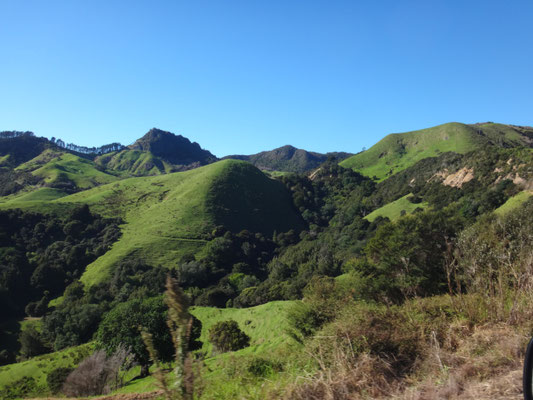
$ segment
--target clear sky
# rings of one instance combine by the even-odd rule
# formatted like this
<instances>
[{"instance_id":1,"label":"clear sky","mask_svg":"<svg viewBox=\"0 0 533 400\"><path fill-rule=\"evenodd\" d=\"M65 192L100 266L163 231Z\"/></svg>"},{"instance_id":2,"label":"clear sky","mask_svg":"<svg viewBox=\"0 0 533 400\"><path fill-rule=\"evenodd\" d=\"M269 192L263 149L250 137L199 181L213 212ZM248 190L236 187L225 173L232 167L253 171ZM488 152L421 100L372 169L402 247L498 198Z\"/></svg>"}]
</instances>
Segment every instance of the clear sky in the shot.
<instances>
[{"instance_id":1,"label":"clear sky","mask_svg":"<svg viewBox=\"0 0 533 400\"><path fill-rule=\"evenodd\" d=\"M37 136L55 137L89 147L117 141L128 145L154 127L184 135L218 156L255 153L288 144L314 151L360 151L363 146L369 147L388 133L420 129L451 121L468 123L490 121L533 126L533 0L419 0L314 1L310 0L212 0L167 1L69 0L0 0L0 130L32 130Z\"/></svg>"}]
</instances>

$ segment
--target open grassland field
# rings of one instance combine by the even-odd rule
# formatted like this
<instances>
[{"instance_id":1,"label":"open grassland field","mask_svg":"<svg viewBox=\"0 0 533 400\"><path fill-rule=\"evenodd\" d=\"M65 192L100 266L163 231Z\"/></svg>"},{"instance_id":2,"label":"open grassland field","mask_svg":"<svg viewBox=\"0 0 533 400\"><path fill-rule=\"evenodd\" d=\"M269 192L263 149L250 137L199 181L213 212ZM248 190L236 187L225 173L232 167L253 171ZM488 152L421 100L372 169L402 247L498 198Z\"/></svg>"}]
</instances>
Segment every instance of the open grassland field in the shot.
<instances>
[{"instance_id":1,"label":"open grassland field","mask_svg":"<svg viewBox=\"0 0 533 400\"><path fill-rule=\"evenodd\" d=\"M379 182L388 177L413 165L418 161L428 157L435 157L446 152L454 152L463 154L482 147L491 145L504 147L525 146L526 142L521 134L516 130L506 125L489 123L478 125L467 125L459 123L449 123L439 126L421 130L397 134L390 134L369 149L344 160L339 164L347 168L351 168L369 177L375 177Z\"/></svg>"},{"instance_id":2,"label":"open grassland field","mask_svg":"<svg viewBox=\"0 0 533 400\"><path fill-rule=\"evenodd\" d=\"M6 196L0 203L0 207L4 206L4 208L15 208L15 206L23 208L31 207L32 204L37 206L41 203L50 201L67 196L67 193L59 189L47 187L42 187L31 190L21 192L14 196Z\"/></svg>"}]
</instances>

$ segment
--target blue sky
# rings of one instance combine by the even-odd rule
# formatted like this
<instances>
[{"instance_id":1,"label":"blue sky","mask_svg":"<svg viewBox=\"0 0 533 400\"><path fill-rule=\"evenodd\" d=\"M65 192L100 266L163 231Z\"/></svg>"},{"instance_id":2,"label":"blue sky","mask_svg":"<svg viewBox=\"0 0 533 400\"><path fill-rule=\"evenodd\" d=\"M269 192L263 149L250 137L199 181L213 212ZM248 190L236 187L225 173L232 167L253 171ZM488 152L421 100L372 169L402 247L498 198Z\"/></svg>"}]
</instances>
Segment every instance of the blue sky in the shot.
<instances>
[{"instance_id":1,"label":"blue sky","mask_svg":"<svg viewBox=\"0 0 533 400\"><path fill-rule=\"evenodd\" d=\"M468 123L490 121L533 126L533 1L422 0L360 1L265 0L163 1L0 0L0 130L33 130L38 136L55 137L89 147L117 141L128 145L154 127L184 135L219 156L231 154L249 154L289 144L312 151L360 151L363 146L369 147L388 133L419 129L451 121Z\"/></svg>"}]
</instances>

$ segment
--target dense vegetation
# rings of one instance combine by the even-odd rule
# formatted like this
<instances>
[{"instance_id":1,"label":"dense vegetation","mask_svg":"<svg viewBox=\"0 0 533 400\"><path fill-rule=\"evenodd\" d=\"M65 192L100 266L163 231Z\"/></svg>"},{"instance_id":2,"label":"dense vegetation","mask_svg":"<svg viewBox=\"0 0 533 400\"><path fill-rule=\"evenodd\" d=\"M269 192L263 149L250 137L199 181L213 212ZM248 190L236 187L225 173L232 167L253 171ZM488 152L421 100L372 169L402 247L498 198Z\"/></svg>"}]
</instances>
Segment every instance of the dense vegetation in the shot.
<instances>
[{"instance_id":1,"label":"dense vegetation","mask_svg":"<svg viewBox=\"0 0 533 400\"><path fill-rule=\"evenodd\" d=\"M87 265L106 252L109 247L120 235L116 220L105 219L91 213L86 205L75 209L63 217L33 213L16 210L0 211L0 250L1 254L0 271L0 299L2 306L0 313L0 320L3 326L10 320L25 316L40 317L49 312L49 300L61 295L70 284L78 279ZM46 352L47 347L33 328L21 333L21 352L25 357ZM14 355L4 353L4 359L12 360ZM63 323L68 321L58 321L60 331L64 328ZM81 345L86 336L76 342Z\"/></svg>"},{"instance_id":2,"label":"dense vegetation","mask_svg":"<svg viewBox=\"0 0 533 400\"><path fill-rule=\"evenodd\" d=\"M106 252L109 247L120 235L116 220L107 220L91 213L86 205L73 210L67 215L61 218L54 216L16 210L0 211L0 229L2 260L0 267L0 294L2 298L2 319L20 316L25 312L30 316L43 316L49 300L62 294L66 287L80 276L88 264Z\"/></svg>"}]
</instances>

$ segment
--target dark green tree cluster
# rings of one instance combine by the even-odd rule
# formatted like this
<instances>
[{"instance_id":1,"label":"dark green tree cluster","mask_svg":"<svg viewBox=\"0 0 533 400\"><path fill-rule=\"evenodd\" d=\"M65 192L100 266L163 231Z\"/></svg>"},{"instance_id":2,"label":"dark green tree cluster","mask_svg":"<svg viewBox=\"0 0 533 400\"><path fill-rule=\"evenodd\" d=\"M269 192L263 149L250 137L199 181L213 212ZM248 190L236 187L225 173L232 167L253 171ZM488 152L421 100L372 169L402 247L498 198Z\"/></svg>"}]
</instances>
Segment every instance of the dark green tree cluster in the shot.
<instances>
[{"instance_id":1,"label":"dark green tree cluster","mask_svg":"<svg viewBox=\"0 0 533 400\"><path fill-rule=\"evenodd\" d=\"M108 354L112 354L121 344L130 349L145 372L150 362L150 356L141 337L141 328L152 335L153 344L161 361L171 361L173 357L173 343L166 322L167 309L162 296L152 298L132 300L119 304L106 314L99 326L96 338L99 346L105 349Z\"/></svg>"},{"instance_id":2,"label":"dark green tree cluster","mask_svg":"<svg viewBox=\"0 0 533 400\"><path fill-rule=\"evenodd\" d=\"M325 163L310 177L303 175L291 174L285 175L279 178L291 192L294 205L304 219L311 227L314 226L320 227L327 226L330 220L335 214L337 209L352 192L357 189L361 190L367 194L371 193L375 185L373 181L350 169L343 168L332 160Z\"/></svg>"},{"instance_id":3,"label":"dark green tree cluster","mask_svg":"<svg viewBox=\"0 0 533 400\"><path fill-rule=\"evenodd\" d=\"M185 288L195 304L225 307L227 303L239 295L243 290L256 285L268 275L267 265L274 255L279 246L275 240L265 238L262 234L245 231L234 234L220 228L215 230L213 239L207 244L205 255L202 259L197 259L192 255L183 257L177 271L178 279L181 286ZM289 233L276 235L279 240L291 244L298 240L295 232Z\"/></svg>"},{"instance_id":4,"label":"dark green tree cluster","mask_svg":"<svg viewBox=\"0 0 533 400\"><path fill-rule=\"evenodd\" d=\"M23 315L25 310L29 316L40 316L45 313L48 300L62 294L66 286L78 278L82 273L87 265L106 252L109 247L120 235L117 221L104 219L91 213L87 206L82 206L73 210L62 218L54 216L16 210L0 211L0 302L3 306L0 311L0 321Z\"/></svg>"},{"instance_id":5,"label":"dark green tree cluster","mask_svg":"<svg viewBox=\"0 0 533 400\"><path fill-rule=\"evenodd\" d=\"M92 339L100 324L105 313L113 309L121 303L160 295L164 290L166 275L168 271L161 267L152 267L138 260L125 260L117 265L110 279L100 284L91 286L87 291L80 281L76 281L67 287L64 294L62 303L46 315L43 321L42 337L55 350L84 343Z\"/></svg>"},{"instance_id":6,"label":"dark green tree cluster","mask_svg":"<svg viewBox=\"0 0 533 400\"><path fill-rule=\"evenodd\" d=\"M446 263L450 261L456 236L462 229L465 223L464 218L458 216L454 208L438 211L429 211L403 217L396 221L382 224L368 243L365 249L366 257L355 265L355 271L361 274L366 279L367 293L372 295L373 299L391 303L399 303L408 298L419 296L427 296L445 292L448 288L447 284Z\"/></svg>"}]
</instances>

